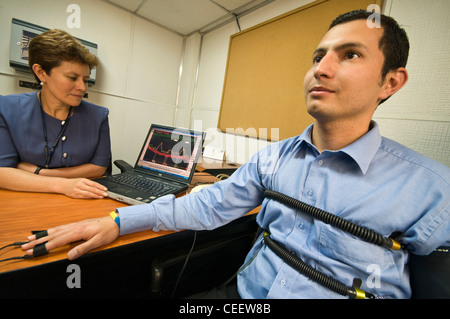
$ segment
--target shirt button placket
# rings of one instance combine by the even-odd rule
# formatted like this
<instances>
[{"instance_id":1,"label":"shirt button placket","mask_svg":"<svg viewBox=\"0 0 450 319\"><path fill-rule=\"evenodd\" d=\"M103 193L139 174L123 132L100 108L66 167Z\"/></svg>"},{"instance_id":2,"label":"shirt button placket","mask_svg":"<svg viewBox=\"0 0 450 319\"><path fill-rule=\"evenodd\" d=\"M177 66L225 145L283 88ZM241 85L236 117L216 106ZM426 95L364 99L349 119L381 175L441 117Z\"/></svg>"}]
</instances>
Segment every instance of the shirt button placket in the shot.
<instances>
[{"instance_id":1,"label":"shirt button placket","mask_svg":"<svg viewBox=\"0 0 450 319\"><path fill-rule=\"evenodd\" d=\"M65 152L61 155L63 156L63 160L64 164L63 165L67 166L67 159L68 155L67 152ZM61 141L64 142L68 139L67 138L66 136L62 136ZM63 148L64 150L64 145L62 146Z\"/></svg>"}]
</instances>

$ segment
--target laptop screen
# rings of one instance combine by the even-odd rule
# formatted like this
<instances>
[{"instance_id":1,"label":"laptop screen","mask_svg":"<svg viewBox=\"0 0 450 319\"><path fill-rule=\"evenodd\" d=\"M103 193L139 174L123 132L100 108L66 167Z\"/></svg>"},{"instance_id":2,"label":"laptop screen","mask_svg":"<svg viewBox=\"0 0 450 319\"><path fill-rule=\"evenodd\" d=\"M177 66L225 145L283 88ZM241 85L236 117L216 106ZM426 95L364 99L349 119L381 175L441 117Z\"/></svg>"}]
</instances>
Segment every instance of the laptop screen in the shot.
<instances>
[{"instance_id":1,"label":"laptop screen","mask_svg":"<svg viewBox=\"0 0 450 319\"><path fill-rule=\"evenodd\" d=\"M195 168L195 164L202 149L203 139L203 133L185 129L164 126L152 125L149 132L140 155L136 164L137 167L156 172L168 174L182 179L189 180L192 172Z\"/></svg>"}]
</instances>

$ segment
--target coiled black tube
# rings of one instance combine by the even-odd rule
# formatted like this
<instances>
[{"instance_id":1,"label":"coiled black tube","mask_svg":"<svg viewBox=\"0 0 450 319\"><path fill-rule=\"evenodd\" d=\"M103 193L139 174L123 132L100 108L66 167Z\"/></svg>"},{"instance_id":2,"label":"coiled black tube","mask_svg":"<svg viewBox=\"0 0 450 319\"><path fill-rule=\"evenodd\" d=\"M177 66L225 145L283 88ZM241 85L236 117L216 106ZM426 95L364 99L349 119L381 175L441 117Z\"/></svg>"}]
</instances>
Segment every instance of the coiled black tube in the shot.
<instances>
[{"instance_id":1,"label":"coiled black tube","mask_svg":"<svg viewBox=\"0 0 450 319\"><path fill-rule=\"evenodd\" d=\"M356 293L353 289L348 287L344 284L339 281L324 274L313 268L298 258L289 253L270 238L269 234L265 232L264 237L264 243L279 257L292 267L307 277L319 284L343 296L349 296L355 299Z\"/></svg>"},{"instance_id":2,"label":"coiled black tube","mask_svg":"<svg viewBox=\"0 0 450 319\"><path fill-rule=\"evenodd\" d=\"M315 218L349 233L360 238L365 241L382 247L397 250L400 248L400 244L399 244L390 238L387 238L379 234L372 230L345 220L337 216L305 203L281 193L270 190L265 190L265 196L274 199L290 206L291 207L306 213Z\"/></svg>"}]
</instances>

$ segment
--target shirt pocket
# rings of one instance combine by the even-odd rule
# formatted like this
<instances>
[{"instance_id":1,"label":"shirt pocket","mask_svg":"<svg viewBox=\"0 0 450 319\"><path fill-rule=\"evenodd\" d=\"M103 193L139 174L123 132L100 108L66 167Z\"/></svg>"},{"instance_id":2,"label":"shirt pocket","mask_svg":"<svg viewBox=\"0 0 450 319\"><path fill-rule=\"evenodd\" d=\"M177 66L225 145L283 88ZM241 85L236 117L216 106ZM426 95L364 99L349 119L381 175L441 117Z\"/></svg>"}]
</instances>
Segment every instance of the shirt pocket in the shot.
<instances>
[{"instance_id":1,"label":"shirt pocket","mask_svg":"<svg viewBox=\"0 0 450 319\"><path fill-rule=\"evenodd\" d=\"M378 266L381 270L392 270L396 268L392 255L389 250L370 243L369 243L345 233L331 230L325 226L321 230L319 240L319 250L324 259L338 263L344 268L349 267L361 273L367 273L367 269L372 265Z\"/></svg>"},{"instance_id":2,"label":"shirt pocket","mask_svg":"<svg viewBox=\"0 0 450 319\"><path fill-rule=\"evenodd\" d=\"M393 251L361 240L341 231L335 231L327 226L323 226L320 232L319 239L319 249L324 267L336 275L342 281L350 285L354 277L362 279L362 289L372 291L379 297L386 298L402 298L409 295L409 281L404 276L404 265L408 254L397 251Z\"/></svg>"}]
</instances>

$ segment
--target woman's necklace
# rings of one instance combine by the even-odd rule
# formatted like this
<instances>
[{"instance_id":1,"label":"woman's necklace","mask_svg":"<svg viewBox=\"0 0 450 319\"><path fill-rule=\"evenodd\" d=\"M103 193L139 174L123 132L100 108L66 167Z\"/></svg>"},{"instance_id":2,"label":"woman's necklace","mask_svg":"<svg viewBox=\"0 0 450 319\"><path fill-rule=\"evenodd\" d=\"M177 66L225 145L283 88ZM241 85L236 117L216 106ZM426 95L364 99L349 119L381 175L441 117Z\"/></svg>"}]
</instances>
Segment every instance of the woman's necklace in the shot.
<instances>
[{"instance_id":1,"label":"woman's necklace","mask_svg":"<svg viewBox=\"0 0 450 319\"><path fill-rule=\"evenodd\" d=\"M69 111L67 116L66 119L61 122L61 129L52 146L49 152L48 148L48 144L47 131L44 111L42 106L41 99L41 90L39 93L38 99L40 106L42 122L43 126L43 130L45 146L45 167L48 168L48 166L52 157L56 147L64 133L68 125L70 119L70 115L72 110L72 106L69 107Z\"/></svg>"}]
</instances>

